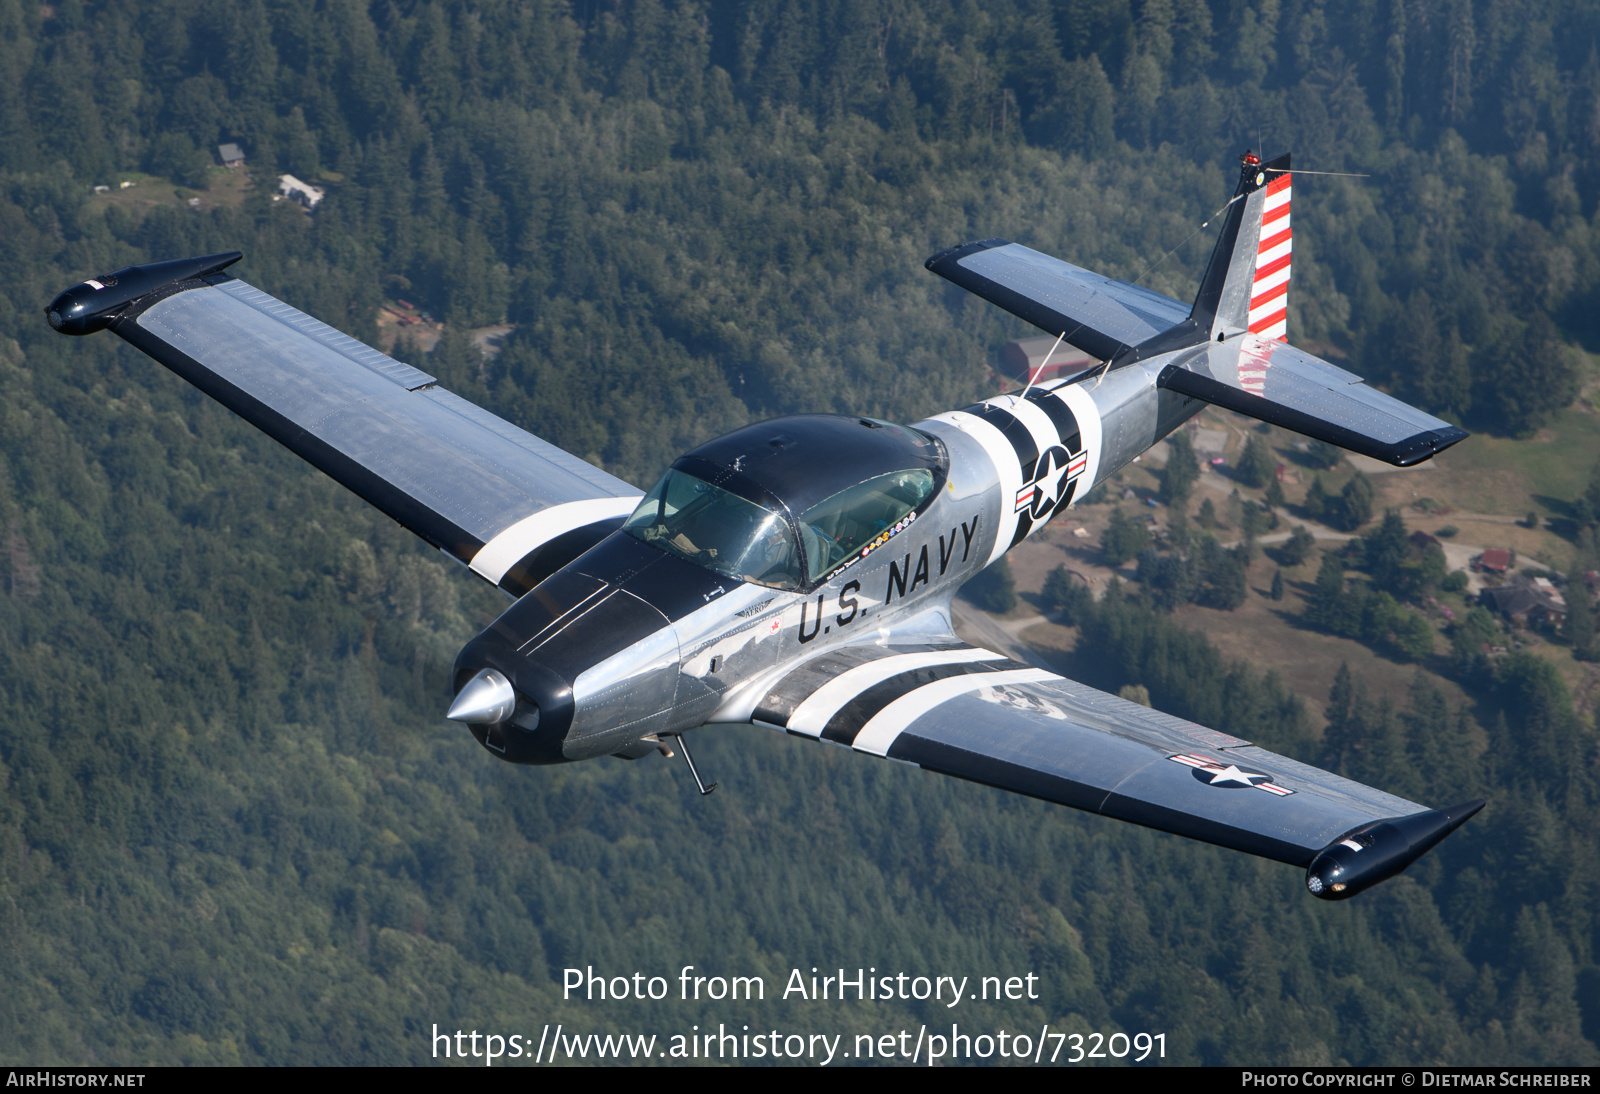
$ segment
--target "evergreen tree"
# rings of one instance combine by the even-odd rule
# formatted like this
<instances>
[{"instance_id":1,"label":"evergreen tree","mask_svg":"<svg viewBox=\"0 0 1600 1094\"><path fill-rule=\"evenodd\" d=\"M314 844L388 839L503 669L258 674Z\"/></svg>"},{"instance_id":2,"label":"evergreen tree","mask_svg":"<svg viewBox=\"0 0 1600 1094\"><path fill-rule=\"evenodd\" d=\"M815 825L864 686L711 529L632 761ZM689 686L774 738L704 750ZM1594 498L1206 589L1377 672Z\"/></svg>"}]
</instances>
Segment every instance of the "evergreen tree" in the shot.
<instances>
[{"instance_id":1,"label":"evergreen tree","mask_svg":"<svg viewBox=\"0 0 1600 1094\"><path fill-rule=\"evenodd\" d=\"M1491 741L1491 756L1503 779L1529 783L1541 782L1550 788L1561 787L1579 766L1579 742L1577 721L1567 686L1555 664L1524 649L1507 654L1496 674L1496 696L1505 711L1516 720L1516 732Z\"/></svg>"},{"instance_id":2,"label":"evergreen tree","mask_svg":"<svg viewBox=\"0 0 1600 1094\"><path fill-rule=\"evenodd\" d=\"M1252 502L1246 502L1241 509L1240 529L1243 536L1242 544L1247 562L1254 558L1257 537L1268 528L1269 512Z\"/></svg>"},{"instance_id":3,"label":"evergreen tree","mask_svg":"<svg viewBox=\"0 0 1600 1094\"><path fill-rule=\"evenodd\" d=\"M1594 660L1595 620L1592 599L1582 573L1575 569L1568 577L1565 594L1568 612L1564 633L1573 649L1575 657L1581 660Z\"/></svg>"},{"instance_id":4,"label":"evergreen tree","mask_svg":"<svg viewBox=\"0 0 1600 1094\"><path fill-rule=\"evenodd\" d=\"M1335 551L1325 551L1315 581L1314 591L1306 603L1305 613L1306 621L1315 626L1341 636L1354 637L1359 633L1363 598L1347 592L1343 566Z\"/></svg>"},{"instance_id":5,"label":"evergreen tree","mask_svg":"<svg viewBox=\"0 0 1600 1094\"><path fill-rule=\"evenodd\" d=\"M1323 712L1327 725L1324 731L1321 764L1330 770L1343 773L1361 732L1358 713L1365 704L1365 686L1354 678L1347 662L1343 662L1336 675L1330 691L1329 703Z\"/></svg>"},{"instance_id":6,"label":"evergreen tree","mask_svg":"<svg viewBox=\"0 0 1600 1094\"><path fill-rule=\"evenodd\" d=\"M1341 491L1340 502L1337 508L1338 527L1348 531L1353 531L1365 524L1373 517L1374 491L1369 479L1363 473L1357 472Z\"/></svg>"},{"instance_id":7,"label":"evergreen tree","mask_svg":"<svg viewBox=\"0 0 1600 1094\"><path fill-rule=\"evenodd\" d=\"M1141 553L1136 578L1148 592L1154 605L1164 611L1170 611L1177 606L1194 601L1200 588L1199 565L1185 553L1162 554L1151 548ZM1204 547L1215 548L1215 542L1208 539Z\"/></svg>"},{"instance_id":8,"label":"evergreen tree","mask_svg":"<svg viewBox=\"0 0 1600 1094\"><path fill-rule=\"evenodd\" d=\"M1192 494L1194 485L1200 474L1198 463L1188 430L1181 428L1169 436L1167 460L1162 477L1162 498L1171 506L1182 507Z\"/></svg>"},{"instance_id":9,"label":"evergreen tree","mask_svg":"<svg viewBox=\"0 0 1600 1094\"><path fill-rule=\"evenodd\" d=\"M1563 344L1553 322L1543 309L1536 309L1527 314L1525 322L1508 321L1499 335L1480 347L1472 366L1475 383L1472 403L1496 427L1514 435L1524 435L1544 424L1553 413L1570 403L1577 390L1578 377L1577 364L1570 348Z\"/></svg>"},{"instance_id":10,"label":"evergreen tree","mask_svg":"<svg viewBox=\"0 0 1600 1094\"><path fill-rule=\"evenodd\" d=\"M962 595L984 611L1001 614L1014 610L1017 603L1014 580L1007 559L1001 558L968 580L961 588Z\"/></svg>"},{"instance_id":11,"label":"evergreen tree","mask_svg":"<svg viewBox=\"0 0 1600 1094\"><path fill-rule=\"evenodd\" d=\"M1292 567L1300 565L1308 558L1316 543L1314 535L1302 525L1297 525L1287 541L1278 547L1277 556L1283 566Z\"/></svg>"},{"instance_id":12,"label":"evergreen tree","mask_svg":"<svg viewBox=\"0 0 1600 1094\"><path fill-rule=\"evenodd\" d=\"M1205 606L1223 610L1233 610L1245 604L1248 592L1247 574L1248 554L1242 545L1231 550L1224 550L1212 540L1207 540L1199 562L1199 581L1195 593L1196 601Z\"/></svg>"},{"instance_id":13,"label":"evergreen tree","mask_svg":"<svg viewBox=\"0 0 1600 1094\"><path fill-rule=\"evenodd\" d=\"M1145 522L1137 516L1127 516L1119 506L1113 508L1109 526L1102 538L1102 556L1106 565L1116 567L1136 557L1150 545L1152 536Z\"/></svg>"},{"instance_id":14,"label":"evergreen tree","mask_svg":"<svg viewBox=\"0 0 1600 1094\"><path fill-rule=\"evenodd\" d=\"M1574 507L1583 506L1574 513L1579 523L1586 526L1593 525L1596 520L1600 518L1600 461L1590 472L1589 480L1584 491L1577 500Z\"/></svg>"},{"instance_id":15,"label":"evergreen tree","mask_svg":"<svg viewBox=\"0 0 1600 1094\"><path fill-rule=\"evenodd\" d=\"M1302 507L1308 519L1315 521L1322 522L1326 520L1328 515L1328 499L1319 476L1314 475L1305 497Z\"/></svg>"},{"instance_id":16,"label":"evergreen tree","mask_svg":"<svg viewBox=\"0 0 1600 1094\"><path fill-rule=\"evenodd\" d=\"M1375 586L1399 595L1403 594L1405 583L1402 579L1402 571L1410 553L1409 537L1398 510L1386 510L1381 525L1363 537L1363 563Z\"/></svg>"},{"instance_id":17,"label":"evergreen tree","mask_svg":"<svg viewBox=\"0 0 1600 1094\"><path fill-rule=\"evenodd\" d=\"M1047 574L1041 594L1042 606L1048 611L1062 612L1070 624L1071 609L1087 591L1081 581L1075 581L1064 565L1057 565Z\"/></svg>"},{"instance_id":18,"label":"evergreen tree","mask_svg":"<svg viewBox=\"0 0 1600 1094\"><path fill-rule=\"evenodd\" d=\"M1281 569L1275 570L1269 593L1270 599L1276 601L1280 601L1284 598L1285 586Z\"/></svg>"},{"instance_id":19,"label":"evergreen tree","mask_svg":"<svg viewBox=\"0 0 1600 1094\"><path fill-rule=\"evenodd\" d=\"M1240 482L1249 487L1258 488L1265 487L1275 479L1276 459L1266 438L1259 433L1253 433L1249 437L1236 469L1236 475Z\"/></svg>"},{"instance_id":20,"label":"evergreen tree","mask_svg":"<svg viewBox=\"0 0 1600 1094\"><path fill-rule=\"evenodd\" d=\"M1402 789L1410 789L1403 784L1409 782L1404 727L1392 702L1385 696L1380 701L1356 747L1358 759L1355 765L1356 779L1375 785L1400 785Z\"/></svg>"},{"instance_id":21,"label":"evergreen tree","mask_svg":"<svg viewBox=\"0 0 1600 1094\"><path fill-rule=\"evenodd\" d=\"M1508 1047L1515 1059L1543 1059L1549 1051L1565 1053L1574 1058L1593 1054L1593 1046L1583 1037L1582 1018L1576 999L1578 983L1572 953L1544 903L1520 908L1512 935L1512 946L1517 973L1511 991L1511 1018L1507 1032Z\"/></svg>"},{"instance_id":22,"label":"evergreen tree","mask_svg":"<svg viewBox=\"0 0 1600 1094\"><path fill-rule=\"evenodd\" d=\"M1418 779L1409 789L1418 795L1418 801L1452 802L1466 799L1476 792L1478 782L1472 732L1465 708L1452 713L1443 693L1420 669L1414 677L1410 690L1410 710L1405 716L1408 752Z\"/></svg>"},{"instance_id":23,"label":"evergreen tree","mask_svg":"<svg viewBox=\"0 0 1600 1094\"><path fill-rule=\"evenodd\" d=\"M1180 551L1188 549L1191 543L1191 530L1185 509L1181 506L1171 509L1168 516L1167 531L1167 536L1169 543Z\"/></svg>"},{"instance_id":24,"label":"evergreen tree","mask_svg":"<svg viewBox=\"0 0 1600 1094\"><path fill-rule=\"evenodd\" d=\"M1487 648L1501 641L1500 628L1492 615L1482 605L1473 605L1452 625L1449 636L1452 648L1452 669L1457 678L1469 686L1484 686L1493 679Z\"/></svg>"},{"instance_id":25,"label":"evergreen tree","mask_svg":"<svg viewBox=\"0 0 1600 1094\"><path fill-rule=\"evenodd\" d=\"M1085 682L1113 693L1130 682L1146 685L1154 707L1207 725L1228 724L1232 732L1268 747L1293 752L1311 747L1304 708L1275 674L1262 674L1244 664L1227 664L1201 634L1186 630L1138 598L1127 596L1114 582L1100 601L1089 604L1079 622L1080 634L1073 656Z\"/></svg>"}]
</instances>

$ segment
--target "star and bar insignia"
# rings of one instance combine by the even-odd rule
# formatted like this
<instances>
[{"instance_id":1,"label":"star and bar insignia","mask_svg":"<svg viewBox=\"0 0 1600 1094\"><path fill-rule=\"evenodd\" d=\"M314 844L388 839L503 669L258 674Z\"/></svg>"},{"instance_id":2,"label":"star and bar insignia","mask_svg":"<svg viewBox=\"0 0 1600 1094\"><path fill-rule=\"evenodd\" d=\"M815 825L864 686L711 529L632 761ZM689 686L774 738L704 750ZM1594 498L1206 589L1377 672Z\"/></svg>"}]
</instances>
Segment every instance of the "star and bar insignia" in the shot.
<instances>
[{"instance_id":1,"label":"star and bar insignia","mask_svg":"<svg viewBox=\"0 0 1600 1094\"><path fill-rule=\"evenodd\" d=\"M1061 446L1053 446L1037 461L1035 478L1018 489L1015 500L1015 513L1027 512L1034 521L1046 515L1062 497L1068 485L1081 476L1087 466L1087 451L1081 451L1074 455Z\"/></svg>"},{"instance_id":2,"label":"star and bar insignia","mask_svg":"<svg viewBox=\"0 0 1600 1094\"><path fill-rule=\"evenodd\" d=\"M1295 791L1274 784L1268 775L1244 771L1231 763L1225 766L1214 760L1195 754L1176 754L1168 758L1193 769L1197 778L1211 786L1226 789L1253 788L1279 796L1292 795Z\"/></svg>"}]
</instances>

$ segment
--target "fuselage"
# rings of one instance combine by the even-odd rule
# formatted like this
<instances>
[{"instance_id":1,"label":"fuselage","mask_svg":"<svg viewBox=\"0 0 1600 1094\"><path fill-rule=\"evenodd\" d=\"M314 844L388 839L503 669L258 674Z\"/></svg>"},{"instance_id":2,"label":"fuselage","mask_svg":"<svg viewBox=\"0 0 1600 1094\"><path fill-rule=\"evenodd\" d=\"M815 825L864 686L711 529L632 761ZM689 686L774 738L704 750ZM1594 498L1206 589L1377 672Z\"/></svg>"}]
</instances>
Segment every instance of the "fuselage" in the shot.
<instances>
[{"instance_id":1,"label":"fuselage","mask_svg":"<svg viewBox=\"0 0 1600 1094\"><path fill-rule=\"evenodd\" d=\"M747 427L686 454L670 472L766 517L773 542L790 535L796 560L758 575L744 574L727 544L719 554L640 516L535 586L460 652L453 677L457 690L486 668L502 675L517 691L516 711L506 722L470 727L485 747L513 763L560 763L605 755L644 756L660 738L710 723L749 723L769 681L806 659L843 643L949 632L950 600L961 585L1191 417L1204 404L1155 386L1165 356L988 400L903 427L836 416L795 416ZM918 485L900 514L876 495L851 509L851 487L873 477ZM842 513L825 501L828 494L845 499ZM838 557L819 566L817 553L831 549ZM640 507L646 509L668 484L665 479ZM819 511L836 539L820 535Z\"/></svg>"}]
</instances>

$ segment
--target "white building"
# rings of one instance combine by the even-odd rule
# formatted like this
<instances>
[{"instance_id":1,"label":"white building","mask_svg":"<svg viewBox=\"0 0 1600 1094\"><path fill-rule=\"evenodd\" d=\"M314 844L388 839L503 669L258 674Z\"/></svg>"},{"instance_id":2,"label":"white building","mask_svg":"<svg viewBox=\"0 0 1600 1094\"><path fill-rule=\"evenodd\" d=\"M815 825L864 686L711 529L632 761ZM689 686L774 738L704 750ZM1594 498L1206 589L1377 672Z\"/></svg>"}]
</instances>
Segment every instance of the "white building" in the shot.
<instances>
[{"instance_id":1,"label":"white building","mask_svg":"<svg viewBox=\"0 0 1600 1094\"><path fill-rule=\"evenodd\" d=\"M291 175L285 174L279 177L278 196L297 201L310 210L314 210L324 196L324 190L305 183Z\"/></svg>"}]
</instances>

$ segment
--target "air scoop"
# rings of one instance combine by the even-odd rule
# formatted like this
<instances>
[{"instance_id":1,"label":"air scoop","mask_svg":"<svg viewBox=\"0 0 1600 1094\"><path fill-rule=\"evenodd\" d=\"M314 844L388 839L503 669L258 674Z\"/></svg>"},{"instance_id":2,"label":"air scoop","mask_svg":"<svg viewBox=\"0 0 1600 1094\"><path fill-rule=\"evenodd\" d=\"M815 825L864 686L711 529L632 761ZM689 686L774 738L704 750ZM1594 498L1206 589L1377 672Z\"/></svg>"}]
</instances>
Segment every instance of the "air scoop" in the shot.
<instances>
[{"instance_id":1,"label":"air scoop","mask_svg":"<svg viewBox=\"0 0 1600 1094\"><path fill-rule=\"evenodd\" d=\"M467 724L496 725L504 722L512 716L516 707L516 693L506 677L494 669L484 669L471 678L461 689L447 713L447 718Z\"/></svg>"},{"instance_id":2,"label":"air scoop","mask_svg":"<svg viewBox=\"0 0 1600 1094\"><path fill-rule=\"evenodd\" d=\"M1345 834L1318 854L1307 868L1306 883L1311 893L1325 900L1346 899L1401 872L1479 811L1485 804L1484 799L1475 799L1444 810L1430 810L1408 816L1370 822Z\"/></svg>"}]
</instances>

